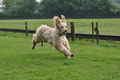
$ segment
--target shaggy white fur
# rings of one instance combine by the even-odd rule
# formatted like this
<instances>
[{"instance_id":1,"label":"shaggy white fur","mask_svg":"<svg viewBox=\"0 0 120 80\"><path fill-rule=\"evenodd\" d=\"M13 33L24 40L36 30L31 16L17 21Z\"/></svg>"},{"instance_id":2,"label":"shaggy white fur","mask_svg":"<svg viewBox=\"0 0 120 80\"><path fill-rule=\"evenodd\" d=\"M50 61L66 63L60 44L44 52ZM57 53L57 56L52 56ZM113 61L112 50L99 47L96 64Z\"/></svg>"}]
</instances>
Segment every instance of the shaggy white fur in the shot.
<instances>
[{"instance_id":1,"label":"shaggy white fur","mask_svg":"<svg viewBox=\"0 0 120 80\"><path fill-rule=\"evenodd\" d=\"M46 25L42 25L37 29L35 34L33 34L33 39L32 40L33 44L32 49L34 49L36 45L36 43L37 43L41 42L41 46L43 46L43 43L46 42L50 43L53 47L57 49L59 52L64 53L65 56L68 60L69 58L74 56L74 54L70 52L70 48L69 43L66 37L67 27L66 29L67 25L65 16L61 15L61 19L57 16L55 16L53 17L54 23L55 28L52 28Z\"/></svg>"}]
</instances>

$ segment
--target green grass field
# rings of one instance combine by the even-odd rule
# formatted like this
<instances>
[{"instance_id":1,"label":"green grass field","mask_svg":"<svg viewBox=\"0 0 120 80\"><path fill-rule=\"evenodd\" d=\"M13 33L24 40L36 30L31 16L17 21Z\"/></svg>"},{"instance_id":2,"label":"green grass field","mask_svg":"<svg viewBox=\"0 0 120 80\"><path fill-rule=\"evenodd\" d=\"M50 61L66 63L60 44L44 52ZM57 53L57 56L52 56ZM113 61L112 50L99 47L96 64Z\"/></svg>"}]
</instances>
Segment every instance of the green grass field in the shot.
<instances>
[{"instance_id":1,"label":"green grass field","mask_svg":"<svg viewBox=\"0 0 120 80\"><path fill-rule=\"evenodd\" d=\"M30 33L28 37L25 36L25 34L19 33L0 32L0 80L119 80L120 78L120 42L118 41L104 41L100 40L100 44L98 45L94 45L92 44L92 40L88 39L84 39L80 40L78 39L75 41L71 41L71 39L69 39L71 50L75 55L74 57L70 59L66 59L62 53L60 53L49 45L48 43L45 43L44 47L41 47L38 43L34 51L31 48L32 44L31 42L32 36ZM41 20L0 20L0 27L5 28L9 28L24 29L24 21L28 21L29 25L29 29L35 30L37 27L32 26L35 25L39 25L39 21L43 24L53 25L52 20L50 23L48 18L48 20ZM7 24L11 24L12 25L7 26ZM70 22L73 20L67 20ZM16 25L15 27L14 23L15 21ZM101 20L101 21L105 22L102 20ZM46 23L44 22L47 21ZM22 26L17 26L20 25Z\"/></svg>"}]
</instances>

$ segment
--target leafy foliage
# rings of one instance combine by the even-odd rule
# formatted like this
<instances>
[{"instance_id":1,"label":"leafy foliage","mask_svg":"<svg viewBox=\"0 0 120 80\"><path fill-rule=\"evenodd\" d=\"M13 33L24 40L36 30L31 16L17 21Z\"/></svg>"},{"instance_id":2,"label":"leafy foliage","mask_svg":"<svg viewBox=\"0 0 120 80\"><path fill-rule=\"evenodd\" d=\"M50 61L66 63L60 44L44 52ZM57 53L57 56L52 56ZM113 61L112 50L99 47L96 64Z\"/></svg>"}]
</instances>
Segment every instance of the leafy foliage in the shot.
<instances>
[{"instance_id":1,"label":"leafy foliage","mask_svg":"<svg viewBox=\"0 0 120 80\"><path fill-rule=\"evenodd\" d=\"M4 0L3 3L5 6L3 13L8 16L15 17L27 17L34 16L34 11L35 13L37 2L36 4L35 0Z\"/></svg>"},{"instance_id":2,"label":"leafy foliage","mask_svg":"<svg viewBox=\"0 0 120 80\"><path fill-rule=\"evenodd\" d=\"M70 18L80 18L97 17L109 17L120 16L120 6L117 5L119 4L114 3L113 0L42 0L42 2L37 2L34 0L3 0L3 5L5 5L3 12L3 16L8 17L8 18L11 17L26 18L30 17L45 18L50 18L54 16L55 15L59 15L63 14ZM2 15L1 13L0 15Z\"/></svg>"},{"instance_id":3,"label":"leafy foliage","mask_svg":"<svg viewBox=\"0 0 120 80\"><path fill-rule=\"evenodd\" d=\"M72 1L66 0L63 1L59 0L43 0L40 5L42 8L41 7L41 12L45 13L44 14L44 15L49 16L53 16L57 14L59 15L64 13L66 15L69 17L97 17L110 16L114 15L113 12L115 7L116 8L118 7L110 0L70 0ZM111 11L112 9L113 11Z\"/></svg>"}]
</instances>

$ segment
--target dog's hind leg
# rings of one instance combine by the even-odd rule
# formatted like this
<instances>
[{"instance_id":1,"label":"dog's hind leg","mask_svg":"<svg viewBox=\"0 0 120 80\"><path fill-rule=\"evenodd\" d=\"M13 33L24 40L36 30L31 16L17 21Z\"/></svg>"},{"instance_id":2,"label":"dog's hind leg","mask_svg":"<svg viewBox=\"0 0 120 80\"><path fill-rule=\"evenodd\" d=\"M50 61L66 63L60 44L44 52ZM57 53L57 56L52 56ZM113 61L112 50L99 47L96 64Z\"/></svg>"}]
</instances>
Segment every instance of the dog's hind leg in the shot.
<instances>
[{"instance_id":1,"label":"dog's hind leg","mask_svg":"<svg viewBox=\"0 0 120 80\"><path fill-rule=\"evenodd\" d=\"M42 42L44 41L41 41L41 45L42 47L44 43Z\"/></svg>"},{"instance_id":2,"label":"dog's hind leg","mask_svg":"<svg viewBox=\"0 0 120 80\"><path fill-rule=\"evenodd\" d=\"M44 44L44 42L48 42L44 39L42 39L41 42L41 46L45 45Z\"/></svg>"},{"instance_id":3,"label":"dog's hind leg","mask_svg":"<svg viewBox=\"0 0 120 80\"><path fill-rule=\"evenodd\" d=\"M34 49L36 45L35 41L33 41L33 44L32 49Z\"/></svg>"}]
</instances>

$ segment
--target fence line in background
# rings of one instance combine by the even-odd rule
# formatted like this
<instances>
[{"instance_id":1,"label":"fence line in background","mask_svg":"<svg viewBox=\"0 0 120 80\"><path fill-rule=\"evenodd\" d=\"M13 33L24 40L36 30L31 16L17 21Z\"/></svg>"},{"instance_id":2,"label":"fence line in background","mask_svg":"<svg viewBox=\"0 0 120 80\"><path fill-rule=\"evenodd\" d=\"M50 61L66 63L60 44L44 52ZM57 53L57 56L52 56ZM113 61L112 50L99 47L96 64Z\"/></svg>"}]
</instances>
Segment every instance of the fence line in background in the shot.
<instances>
[{"instance_id":1,"label":"fence line in background","mask_svg":"<svg viewBox=\"0 0 120 80\"><path fill-rule=\"evenodd\" d=\"M104 35L99 35L99 40L107 40L120 41L120 36L116 36ZM26 30L16 29L10 29L0 28L0 31L9 32L15 32L22 33L26 33ZM93 39L92 36L92 34L83 34L75 33L75 37L80 39L85 38L89 39ZM32 34L36 32L35 30L28 30L28 34ZM72 37L71 34L72 33L67 33L67 37ZM94 35L95 37L96 40L96 35Z\"/></svg>"},{"instance_id":2,"label":"fence line in background","mask_svg":"<svg viewBox=\"0 0 120 80\"><path fill-rule=\"evenodd\" d=\"M26 36L28 36L28 29L27 22L25 22L25 26L26 32Z\"/></svg>"},{"instance_id":3,"label":"fence line in background","mask_svg":"<svg viewBox=\"0 0 120 80\"><path fill-rule=\"evenodd\" d=\"M98 22L96 22L96 26L94 29L94 25L92 21L92 31L93 29L96 33L96 35L94 35L93 31L92 34L83 34L75 33L74 28L74 23L73 22L69 23L71 24L71 33L67 33L67 37L71 37L74 42L75 38L83 39L81 38L93 39L93 36L94 38L94 39L103 40L107 40L120 41L120 36L116 36L106 35L99 35L98 24ZM35 30L28 30L27 22L25 22L25 30L19 29L12 29L0 28L0 31L8 32L12 32L25 33L27 37L29 35L27 34L32 34L36 32ZM99 44L98 41L97 43ZM93 41L94 41L95 40L93 40Z\"/></svg>"},{"instance_id":4,"label":"fence line in background","mask_svg":"<svg viewBox=\"0 0 120 80\"><path fill-rule=\"evenodd\" d=\"M70 25L71 29L71 34L72 36L71 35L72 41L75 41L75 33L74 24L75 23L71 22L70 23L71 27Z\"/></svg>"},{"instance_id":5,"label":"fence line in background","mask_svg":"<svg viewBox=\"0 0 120 80\"><path fill-rule=\"evenodd\" d=\"M99 33L98 26L98 22L96 22L96 27L94 27L94 22L92 22L92 33L93 43L94 45L94 38L95 40L94 31L96 34L96 43L99 44Z\"/></svg>"}]
</instances>

